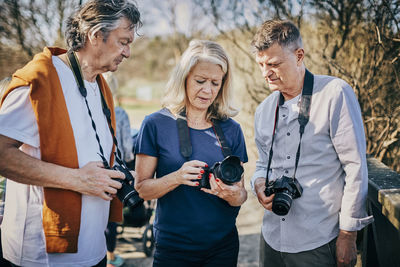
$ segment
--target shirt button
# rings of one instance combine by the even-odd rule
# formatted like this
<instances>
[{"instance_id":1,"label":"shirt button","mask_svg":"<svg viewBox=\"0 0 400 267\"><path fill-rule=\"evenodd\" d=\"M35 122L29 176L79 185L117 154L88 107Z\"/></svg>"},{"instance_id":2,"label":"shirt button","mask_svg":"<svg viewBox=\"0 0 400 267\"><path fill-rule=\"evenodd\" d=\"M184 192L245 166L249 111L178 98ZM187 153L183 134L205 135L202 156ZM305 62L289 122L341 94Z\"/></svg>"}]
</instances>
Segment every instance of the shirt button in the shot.
<instances>
[{"instance_id":1,"label":"shirt button","mask_svg":"<svg viewBox=\"0 0 400 267\"><path fill-rule=\"evenodd\" d=\"M282 221L285 221L285 218L282 218Z\"/></svg>"},{"instance_id":2,"label":"shirt button","mask_svg":"<svg viewBox=\"0 0 400 267\"><path fill-rule=\"evenodd\" d=\"M285 118L287 116L284 114L281 116Z\"/></svg>"},{"instance_id":3,"label":"shirt button","mask_svg":"<svg viewBox=\"0 0 400 267\"><path fill-rule=\"evenodd\" d=\"M285 174L288 174L288 170L285 170Z\"/></svg>"},{"instance_id":4,"label":"shirt button","mask_svg":"<svg viewBox=\"0 0 400 267\"><path fill-rule=\"evenodd\" d=\"M290 132L289 133L288 131L287 136L290 136Z\"/></svg>"},{"instance_id":5,"label":"shirt button","mask_svg":"<svg viewBox=\"0 0 400 267\"><path fill-rule=\"evenodd\" d=\"M287 156L287 159L290 159L290 156Z\"/></svg>"}]
</instances>

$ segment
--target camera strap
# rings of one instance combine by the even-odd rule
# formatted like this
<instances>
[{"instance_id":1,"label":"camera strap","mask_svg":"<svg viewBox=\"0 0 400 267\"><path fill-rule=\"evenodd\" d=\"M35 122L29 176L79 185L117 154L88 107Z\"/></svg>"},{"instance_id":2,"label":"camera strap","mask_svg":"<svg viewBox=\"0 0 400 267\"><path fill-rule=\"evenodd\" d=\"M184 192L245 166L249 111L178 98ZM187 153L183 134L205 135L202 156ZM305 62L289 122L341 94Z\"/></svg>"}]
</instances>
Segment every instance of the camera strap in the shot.
<instances>
[{"instance_id":1,"label":"camera strap","mask_svg":"<svg viewBox=\"0 0 400 267\"><path fill-rule=\"evenodd\" d=\"M81 70L79 62L76 57L75 52L70 49L67 51L67 55L68 61L73 73L78 86L79 90L81 94L84 98L89 116L91 120L93 130L94 130L100 153L98 153L102 160L105 168L110 169L110 167L107 159L105 158L103 149L101 145L99 136L96 129L96 125L93 119L91 110L90 110L87 99L87 91L85 87ZM114 152L115 159L117 163L128 170L127 167L122 159L121 152L118 147L118 143L115 134L111 121L111 112L108 107L101 89L99 88L102 103L102 107L103 113L107 120L108 124L113 140L115 146L116 152ZM99 84L99 78L101 77L97 76L95 81Z\"/></svg>"},{"instance_id":2,"label":"camera strap","mask_svg":"<svg viewBox=\"0 0 400 267\"><path fill-rule=\"evenodd\" d=\"M192 147L190 139L189 128L187 124L186 111L184 110L178 114L177 119L177 123L178 133L179 137L180 151L183 157L188 161L192 153ZM228 156L232 155L231 149L228 145L224 134L220 125L219 120L215 119L211 119L213 130L220 145L224 158Z\"/></svg>"},{"instance_id":3,"label":"camera strap","mask_svg":"<svg viewBox=\"0 0 400 267\"><path fill-rule=\"evenodd\" d=\"M296 174L297 169L300 156L301 141L304 130L309 120L310 114L312 94L313 93L314 75L306 69L305 74L302 93L300 101L298 120L300 125L299 132L300 134L299 143L296 154L295 168L294 173L292 179L294 179ZM269 174L273 153L273 145L277 127L279 115L279 105L284 101L282 93L280 95L276 107L274 125L273 132L269 154L269 158L267 167L266 182L267 186L269 182Z\"/></svg>"}]
</instances>

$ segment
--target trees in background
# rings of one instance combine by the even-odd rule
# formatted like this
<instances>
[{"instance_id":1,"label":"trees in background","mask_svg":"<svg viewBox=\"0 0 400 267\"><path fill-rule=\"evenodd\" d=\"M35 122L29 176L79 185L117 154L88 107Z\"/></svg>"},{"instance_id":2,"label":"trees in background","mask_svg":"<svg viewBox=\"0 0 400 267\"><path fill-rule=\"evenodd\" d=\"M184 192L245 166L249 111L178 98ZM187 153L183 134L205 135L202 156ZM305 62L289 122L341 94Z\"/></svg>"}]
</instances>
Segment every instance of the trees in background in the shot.
<instances>
[{"instance_id":1,"label":"trees in background","mask_svg":"<svg viewBox=\"0 0 400 267\"><path fill-rule=\"evenodd\" d=\"M356 0L343 4L342 1L312 2L318 11L317 16L320 23L319 35L323 50L321 55L327 72L341 77L351 84L358 97L364 118L367 141L367 152L400 172L400 58L400 1L385 0L381 1L368 1Z\"/></svg>"},{"instance_id":2,"label":"trees in background","mask_svg":"<svg viewBox=\"0 0 400 267\"><path fill-rule=\"evenodd\" d=\"M265 20L273 18L289 19L296 23L302 33L307 55L306 62L307 67L315 73L332 75L340 77L347 81L354 89L359 101L365 123L367 142L367 152L400 172L400 24L400 0L328 0L324 1L312 0L288 0L284 1L266 0L243 1L233 0L212 0L204 1L194 0L213 19L215 27L220 34L220 38L226 43L234 57L236 75L240 75L240 86L246 89L248 97L247 105L243 109L252 114L256 106L268 95L269 91L261 77L250 50L250 42L255 32L255 26L259 25Z\"/></svg>"},{"instance_id":3,"label":"trees in background","mask_svg":"<svg viewBox=\"0 0 400 267\"><path fill-rule=\"evenodd\" d=\"M344 79L353 87L360 103L365 123L367 142L367 152L400 172L400 0L394 0L245 0L171 0L167 1L143 1L139 8L142 12L145 25L155 23L161 18L171 27L170 36L154 36L143 30L143 37L135 43L132 52L132 59L122 64L117 74L122 86L134 77L150 80L166 80L177 59L187 46L191 38L213 39L221 43L228 51L234 66L235 86L243 104L242 110L251 116L254 112L255 108L269 93L268 87L263 80L256 64L250 47L250 43L257 27L265 20L273 18L290 19L298 25L302 34L306 50L306 65L313 73L334 75ZM59 0L5 0L0 2L0 77L7 76L24 64L45 45L62 44L62 22L82 0L63 1ZM178 16L182 15L179 7L182 3L190 4L189 24L184 33ZM253 124L252 120L246 120L243 127L246 135L251 141ZM152 30L148 26L145 31Z\"/></svg>"},{"instance_id":4,"label":"trees in background","mask_svg":"<svg viewBox=\"0 0 400 267\"><path fill-rule=\"evenodd\" d=\"M42 50L45 45L63 44L63 37L62 26L67 14L71 13L73 8L80 4L80 0L69 1L59 0L4 0L0 2L0 77L8 76L18 68L26 64L26 62L32 58L34 54Z\"/></svg>"}]
</instances>

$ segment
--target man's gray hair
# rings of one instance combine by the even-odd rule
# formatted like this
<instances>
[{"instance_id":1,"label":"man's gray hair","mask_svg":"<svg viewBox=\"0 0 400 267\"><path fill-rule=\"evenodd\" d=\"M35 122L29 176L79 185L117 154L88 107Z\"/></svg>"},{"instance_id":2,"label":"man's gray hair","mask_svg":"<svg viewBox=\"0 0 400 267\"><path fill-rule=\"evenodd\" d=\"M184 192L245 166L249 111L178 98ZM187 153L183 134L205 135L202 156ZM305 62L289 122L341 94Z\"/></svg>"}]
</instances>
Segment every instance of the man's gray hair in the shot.
<instances>
[{"instance_id":1,"label":"man's gray hair","mask_svg":"<svg viewBox=\"0 0 400 267\"><path fill-rule=\"evenodd\" d=\"M118 27L121 18L127 18L131 23L131 27L136 30L143 25L140 19L140 13L135 4L128 0L92 0L89 1L67 19L66 26L65 36L68 47L72 48L73 51L77 51L85 46L87 41L88 35L94 36L100 30L104 37L104 41L106 41L110 32Z\"/></svg>"},{"instance_id":2,"label":"man's gray hair","mask_svg":"<svg viewBox=\"0 0 400 267\"><path fill-rule=\"evenodd\" d=\"M273 20L266 20L257 31L253 39L251 44L254 49L258 52L262 51L267 49L276 43L283 47L293 50L303 47L302 40L300 33L298 29L291 21Z\"/></svg>"}]
</instances>

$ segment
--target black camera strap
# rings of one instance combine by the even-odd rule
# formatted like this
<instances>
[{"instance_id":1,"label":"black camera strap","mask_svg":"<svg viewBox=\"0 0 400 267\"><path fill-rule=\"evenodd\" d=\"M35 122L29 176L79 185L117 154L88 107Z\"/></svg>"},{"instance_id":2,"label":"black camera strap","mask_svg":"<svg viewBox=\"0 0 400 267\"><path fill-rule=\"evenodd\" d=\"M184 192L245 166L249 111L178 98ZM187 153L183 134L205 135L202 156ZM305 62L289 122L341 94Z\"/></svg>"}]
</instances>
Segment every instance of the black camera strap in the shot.
<instances>
[{"instance_id":1,"label":"black camera strap","mask_svg":"<svg viewBox=\"0 0 400 267\"><path fill-rule=\"evenodd\" d=\"M189 159L192 154L192 145L191 145L189 129L187 123L185 111L182 111L177 117L177 121L176 119L177 124L179 139L180 151L183 157L187 160Z\"/></svg>"},{"instance_id":2,"label":"black camera strap","mask_svg":"<svg viewBox=\"0 0 400 267\"><path fill-rule=\"evenodd\" d=\"M68 60L76 81L78 85L79 90L81 94L84 98L89 116L91 120L93 130L94 130L100 153L98 153L102 160L105 168L110 169L110 167L107 159L105 158L103 149L101 145L99 136L96 129L96 125L93 119L91 111L88 104L87 97L87 91L84 84L81 70L79 62L73 50L67 50L67 56ZM116 152L114 152L115 159L117 163L128 170L128 169L123 160L122 161L122 156L121 152L118 147L118 143L115 134L111 121L111 112L108 107L101 89L99 88L102 103L102 107L103 113L107 120L108 124L113 140L115 146ZM96 82L100 85L100 78L98 75L96 78Z\"/></svg>"},{"instance_id":3,"label":"black camera strap","mask_svg":"<svg viewBox=\"0 0 400 267\"><path fill-rule=\"evenodd\" d=\"M312 97L314 80L314 75L306 69L305 74L302 93L300 101L299 113L298 117L298 121L300 125L299 132L300 134L299 143L296 154L295 169L292 178L294 180L296 173L300 156L301 141L304 131L305 127L309 121L311 105L311 101ZM273 145L277 127L279 115L279 106L282 101L283 103L283 96L281 93L276 106L274 125L273 132L269 154L269 158L267 167L266 182L266 187L269 182L269 174L273 153Z\"/></svg>"},{"instance_id":4,"label":"black camera strap","mask_svg":"<svg viewBox=\"0 0 400 267\"><path fill-rule=\"evenodd\" d=\"M216 119L211 119L214 132L221 147L224 158L228 157L228 156L232 155L232 152L230 148L227 143L226 139L222 130L222 128L220 125L220 121Z\"/></svg>"},{"instance_id":5,"label":"black camera strap","mask_svg":"<svg viewBox=\"0 0 400 267\"><path fill-rule=\"evenodd\" d=\"M180 147L180 151L183 157L188 161L192 153L192 147L190 139L189 128L187 124L186 113L185 109L177 115L177 124L179 139ZM228 145L224 134L220 125L219 120L211 119L213 130L219 143L222 150L223 156L226 157L232 155L231 149Z\"/></svg>"}]
</instances>

